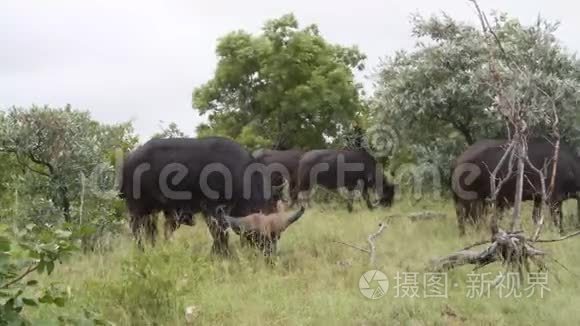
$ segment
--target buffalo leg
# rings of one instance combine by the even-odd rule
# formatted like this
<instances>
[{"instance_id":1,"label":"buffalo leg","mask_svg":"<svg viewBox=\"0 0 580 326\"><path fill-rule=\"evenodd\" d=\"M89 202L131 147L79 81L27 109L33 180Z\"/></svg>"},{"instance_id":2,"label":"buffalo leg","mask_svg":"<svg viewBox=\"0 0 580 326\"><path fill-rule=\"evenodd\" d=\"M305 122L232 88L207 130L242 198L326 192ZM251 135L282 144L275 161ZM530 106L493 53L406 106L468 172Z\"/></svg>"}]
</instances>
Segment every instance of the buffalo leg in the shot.
<instances>
[{"instance_id":1,"label":"buffalo leg","mask_svg":"<svg viewBox=\"0 0 580 326\"><path fill-rule=\"evenodd\" d=\"M488 216L487 203L483 200L478 200L470 202L470 215L469 220L471 224L475 225L478 229L486 225Z\"/></svg>"},{"instance_id":2,"label":"buffalo leg","mask_svg":"<svg viewBox=\"0 0 580 326\"><path fill-rule=\"evenodd\" d=\"M310 207L310 190L305 190L307 191L302 191L298 193L297 197L301 204L307 207Z\"/></svg>"},{"instance_id":3,"label":"buffalo leg","mask_svg":"<svg viewBox=\"0 0 580 326\"><path fill-rule=\"evenodd\" d=\"M277 243L276 239L268 239L267 242L264 254L266 258L266 262L269 264L274 264L275 255L277 250Z\"/></svg>"},{"instance_id":4,"label":"buffalo leg","mask_svg":"<svg viewBox=\"0 0 580 326\"><path fill-rule=\"evenodd\" d=\"M169 240L178 227L177 218L169 212L164 212L165 219L164 230L164 235L166 240Z\"/></svg>"},{"instance_id":5,"label":"buffalo leg","mask_svg":"<svg viewBox=\"0 0 580 326\"><path fill-rule=\"evenodd\" d=\"M499 221L503 220L504 215L506 214L506 210L509 208L508 204L505 200L501 200L501 199L496 201L495 209L496 211L492 213L495 214L496 214L498 221Z\"/></svg>"},{"instance_id":6,"label":"buffalo leg","mask_svg":"<svg viewBox=\"0 0 580 326\"><path fill-rule=\"evenodd\" d=\"M240 243L242 247L254 247L261 248L261 244L259 236L255 233L252 232L248 233L242 233L240 236Z\"/></svg>"},{"instance_id":7,"label":"buffalo leg","mask_svg":"<svg viewBox=\"0 0 580 326\"><path fill-rule=\"evenodd\" d=\"M362 191L362 196L365 201L366 204L369 210L373 210L374 208L374 207L370 199L369 192L368 193L368 188L364 187Z\"/></svg>"},{"instance_id":8,"label":"buffalo leg","mask_svg":"<svg viewBox=\"0 0 580 326\"><path fill-rule=\"evenodd\" d=\"M347 200L347 211L350 212L348 213L353 212L353 203L354 201L350 196Z\"/></svg>"},{"instance_id":9,"label":"buffalo leg","mask_svg":"<svg viewBox=\"0 0 580 326\"><path fill-rule=\"evenodd\" d=\"M277 249L277 237L260 234L256 236L256 243L258 244L258 248L262 251L263 255L268 258L275 254Z\"/></svg>"},{"instance_id":10,"label":"buffalo leg","mask_svg":"<svg viewBox=\"0 0 580 326\"><path fill-rule=\"evenodd\" d=\"M471 223L475 225L478 230L486 223L485 205L485 201L477 201L472 209L471 222Z\"/></svg>"},{"instance_id":11,"label":"buffalo leg","mask_svg":"<svg viewBox=\"0 0 580 326\"><path fill-rule=\"evenodd\" d=\"M465 234L465 211L466 211L463 203L456 202L455 205L456 214L459 232L460 236L466 235Z\"/></svg>"},{"instance_id":12,"label":"buffalo leg","mask_svg":"<svg viewBox=\"0 0 580 326\"><path fill-rule=\"evenodd\" d=\"M132 232L137 242L139 249L144 250L142 239L142 231L144 231L150 243L154 246L157 233L156 219L149 215L131 215L130 223Z\"/></svg>"},{"instance_id":13,"label":"buffalo leg","mask_svg":"<svg viewBox=\"0 0 580 326\"><path fill-rule=\"evenodd\" d=\"M143 244L142 241L142 234L141 234L143 227L143 222L145 217L139 215L133 214L131 214L130 221L130 225L132 233L137 243L138 248L142 250L144 250Z\"/></svg>"},{"instance_id":14,"label":"buffalo leg","mask_svg":"<svg viewBox=\"0 0 580 326\"><path fill-rule=\"evenodd\" d=\"M298 186L295 181L290 181L289 189L290 199L290 206L293 207L298 201L298 195L299 193Z\"/></svg>"},{"instance_id":15,"label":"buffalo leg","mask_svg":"<svg viewBox=\"0 0 580 326\"><path fill-rule=\"evenodd\" d=\"M229 247L228 245L229 235L227 232L227 228L217 219L211 216L205 216L205 220L211 235L213 239L212 250L212 254L225 255L229 255Z\"/></svg>"},{"instance_id":16,"label":"buffalo leg","mask_svg":"<svg viewBox=\"0 0 580 326\"><path fill-rule=\"evenodd\" d=\"M559 203L554 203L550 205L551 207L551 213L554 224L558 227L561 234L565 233L564 232L563 221L562 202L557 202Z\"/></svg>"},{"instance_id":17,"label":"buffalo leg","mask_svg":"<svg viewBox=\"0 0 580 326\"><path fill-rule=\"evenodd\" d=\"M564 222L563 213L563 203L561 200L558 204L558 213L560 232L562 234L564 234L564 227L563 220Z\"/></svg>"},{"instance_id":18,"label":"buffalo leg","mask_svg":"<svg viewBox=\"0 0 580 326\"><path fill-rule=\"evenodd\" d=\"M347 200L347 208L348 212L352 212L353 211L354 197L354 189L347 189L347 194L346 192Z\"/></svg>"},{"instance_id":19,"label":"buffalo leg","mask_svg":"<svg viewBox=\"0 0 580 326\"><path fill-rule=\"evenodd\" d=\"M148 239L152 246L155 246L156 242L156 237L158 232L157 225L157 220L156 216L150 215L148 215L146 221L146 231Z\"/></svg>"},{"instance_id":20,"label":"buffalo leg","mask_svg":"<svg viewBox=\"0 0 580 326\"><path fill-rule=\"evenodd\" d=\"M248 236L241 234L240 237L240 245L242 248L251 246L252 245L252 241Z\"/></svg>"},{"instance_id":21,"label":"buffalo leg","mask_svg":"<svg viewBox=\"0 0 580 326\"><path fill-rule=\"evenodd\" d=\"M272 239L269 239L265 237L261 237L261 239L260 240L263 254L265 257L269 257L272 255L273 249L273 244Z\"/></svg>"},{"instance_id":22,"label":"buffalo leg","mask_svg":"<svg viewBox=\"0 0 580 326\"><path fill-rule=\"evenodd\" d=\"M579 227L580 225L580 193L578 193L576 194L577 210L577 221Z\"/></svg>"},{"instance_id":23,"label":"buffalo leg","mask_svg":"<svg viewBox=\"0 0 580 326\"><path fill-rule=\"evenodd\" d=\"M271 240L270 246L270 250L271 254L272 254L276 255L277 251L277 244L278 240L275 238Z\"/></svg>"},{"instance_id":24,"label":"buffalo leg","mask_svg":"<svg viewBox=\"0 0 580 326\"><path fill-rule=\"evenodd\" d=\"M542 203L541 199L536 199L538 198L534 199L533 213L532 216L534 224L536 225L539 223L542 205Z\"/></svg>"}]
</instances>

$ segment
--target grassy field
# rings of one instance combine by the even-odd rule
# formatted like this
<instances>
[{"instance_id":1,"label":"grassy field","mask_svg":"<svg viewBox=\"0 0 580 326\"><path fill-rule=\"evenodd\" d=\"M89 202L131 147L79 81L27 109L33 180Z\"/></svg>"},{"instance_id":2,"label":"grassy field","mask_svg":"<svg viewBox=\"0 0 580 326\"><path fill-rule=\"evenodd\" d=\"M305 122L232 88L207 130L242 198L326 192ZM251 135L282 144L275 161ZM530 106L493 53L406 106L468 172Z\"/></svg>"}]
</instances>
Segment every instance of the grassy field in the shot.
<instances>
[{"instance_id":1,"label":"grassy field","mask_svg":"<svg viewBox=\"0 0 580 326\"><path fill-rule=\"evenodd\" d=\"M200 219L194 228L182 227L170 242L161 241L158 246L140 254L129 237L118 238L112 251L79 256L57 267L53 278L70 286L70 300L64 308L44 307L29 311L28 315L39 324L62 315L81 314L83 307L97 311L105 318L119 325L186 325L186 308L192 309L193 324L246 325L535 325L540 324L579 325L580 319L578 314L580 286L577 277L550 261L549 290L542 299L538 293L531 298L500 298L497 288L492 290L489 298L469 298L468 275L473 268L464 267L448 273L446 298L426 298L423 291L430 288L424 284L423 276L430 259L447 254L468 244L488 237L484 230L473 230L463 238L458 237L454 213L450 203L412 202L402 200L389 210L380 209L370 212L359 205L351 215L343 207L319 206L307 210L303 218L283 234L276 263L272 267L250 249L240 248L238 237L231 237L230 242L235 255L230 260L209 256L210 238L204 223ZM574 273L580 273L580 237L542 246ZM387 274L390 285L385 297L374 300L365 298L359 291L359 279L364 272L375 268ZM387 229L377 240L376 267L369 266L368 254L334 242L338 240L366 248L366 238L387 215L393 215ZM409 275L418 272L418 298L401 298L402 286L397 296L397 273ZM411 221L407 215L424 210L444 213L447 217L431 220ZM503 270L495 264L478 271L496 273ZM548 230L544 237L558 237ZM574 203L568 203L567 211L572 211Z\"/></svg>"}]
</instances>

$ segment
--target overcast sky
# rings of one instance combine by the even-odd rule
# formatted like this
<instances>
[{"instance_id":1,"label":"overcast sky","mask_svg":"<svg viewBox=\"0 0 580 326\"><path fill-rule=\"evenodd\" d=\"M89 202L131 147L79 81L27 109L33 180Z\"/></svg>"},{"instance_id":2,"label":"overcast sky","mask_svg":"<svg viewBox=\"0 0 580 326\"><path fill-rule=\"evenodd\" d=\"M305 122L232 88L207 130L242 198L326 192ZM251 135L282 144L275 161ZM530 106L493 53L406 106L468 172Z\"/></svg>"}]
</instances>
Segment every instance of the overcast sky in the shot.
<instances>
[{"instance_id":1,"label":"overcast sky","mask_svg":"<svg viewBox=\"0 0 580 326\"><path fill-rule=\"evenodd\" d=\"M217 38L235 29L258 31L265 20L293 11L302 25L317 23L326 38L344 45L358 45L368 56L367 67L375 67L380 58L413 45L410 35L409 15L416 12L427 15L444 11L459 19L474 21L475 14L468 0L407 0L403 1L385 0L330 1L312 0L247 0L241 1L157 0L0 0L0 110L13 106L48 105L62 106L69 102L76 108L89 110L96 119L108 123L132 120L139 135L144 139L160 129L160 121L177 123L189 135L203 118L196 115L191 106L191 93L194 87L211 78L216 62L214 51ZM485 10L497 9L507 12L525 22L531 22L540 14L548 19L562 21L558 36L571 51L578 51L580 47L578 11L580 4L572 0L503 0L479 0Z\"/></svg>"}]
</instances>

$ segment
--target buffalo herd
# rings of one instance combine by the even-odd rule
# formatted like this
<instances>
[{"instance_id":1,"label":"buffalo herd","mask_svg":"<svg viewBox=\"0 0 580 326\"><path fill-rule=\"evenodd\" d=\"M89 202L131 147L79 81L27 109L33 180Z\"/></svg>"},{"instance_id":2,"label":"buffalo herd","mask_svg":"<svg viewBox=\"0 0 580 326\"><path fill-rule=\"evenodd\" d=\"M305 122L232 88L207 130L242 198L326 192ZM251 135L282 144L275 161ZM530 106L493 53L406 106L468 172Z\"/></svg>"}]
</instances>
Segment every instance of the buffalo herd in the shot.
<instances>
[{"instance_id":1,"label":"buffalo herd","mask_svg":"<svg viewBox=\"0 0 580 326\"><path fill-rule=\"evenodd\" d=\"M393 202L394 186L387 181L374 158L364 150L325 150L305 152L294 150L283 151L265 150L252 154L236 142L219 136L198 139L186 138L152 139L136 149L124 159L121 176L120 197L125 200L130 216L131 229L141 247L141 232L145 232L153 244L157 234L156 214L163 212L165 219L166 237L181 224L194 225L197 212L203 216L213 239L212 252L228 254L228 229L230 228L268 255L272 252L281 233L305 212L302 206L296 213L280 211L281 189L287 184L290 190L292 204L296 204L299 193L308 194L315 183L332 190L343 188L353 191L360 185L364 197L369 207L373 207L368 194L373 190L378 194L380 204L387 206ZM353 208L350 200L349 209Z\"/></svg>"},{"instance_id":2,"label":"buffalo herd","mask_svg":"<svg viewBox=\"0 0 580 326\"><path fill-rule=\"evenodd\" d=\"M228 229L232 229L244 241L258 247L266 256L274 253L281 233L304 214L304 207L314 186L319 186L331 190L345 189L351 194L358 189L370 210L379 205L387 207L393 203L395 186L388 181L381 166L371 154L364 149L352 150L321 149L308 151L296 150L261 150L251 153L235 141L220 137L152 139L125 156L121 174L120 197L124 199L130 215L130 227L141 248L142 231L154 245L157 234L156 214L163 213L165 220L165 236L169 237L180 225L194 225L197 213L202 215L213 239L212 252L228 254ZM491 195L490 177L504 155L508 142L504 140L482 140L469 147L452 162L452 189L460 233L465 232L465 222L476 221L484 213ZM562 229L561 204L565 199L576 198L580 189L580 162L574 152L565 146L561 146L556 168L555 186L548 199L552 212ZM540 202L541 179L529 163L550 172L553 165L554 146L546 140L533 140L528 143L529 162L525 164L523 199L534 201L536 207ZM511 163L498 167L496 177L506 179L497 195L497 206L501 209L508 208L513 202L515 187L515 175L507 172ZM289 206L301 206L288 212L283 193L285 187L289 193ZM347 206L350 212L353 208L353 195L348 195ZM371 195L376 195L376 201L371 200Z\"/></svg>"}]
</instances>

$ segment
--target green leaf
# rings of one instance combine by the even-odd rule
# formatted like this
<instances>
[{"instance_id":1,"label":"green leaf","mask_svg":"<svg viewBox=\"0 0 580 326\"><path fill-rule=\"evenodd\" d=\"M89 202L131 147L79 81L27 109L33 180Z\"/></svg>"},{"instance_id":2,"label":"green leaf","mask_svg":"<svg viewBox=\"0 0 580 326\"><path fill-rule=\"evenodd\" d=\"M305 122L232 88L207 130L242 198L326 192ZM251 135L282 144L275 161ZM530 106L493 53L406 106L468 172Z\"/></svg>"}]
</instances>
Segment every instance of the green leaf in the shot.
<instances>
[{"instance_id":1,"label":"green leaf","mask_svg":"<svg viewBox=\"0 0 580 326\"><path fill-rule=\"evenodd\" d=\"M36 300L31 298L22 298L22 301L25 305L30 306L38 306L38 304Z\"/></svg>"},{"instance_id":2,"label":"green leaf","mask_svg":"<svg viewBox=\"0 0 580 326\"><path fill-rule=\"evenodd\" d=\"M50 261L46 263L46 268L48 276L49 275L53 272L55 265L56 264L52 261Z\"/></svg>"},{"instance_id":3,"label":"green leaf","mask_svg":"<svg viewBox=\"0 0 580 326\"><path fill-rule=\"evenodd\" d=\"M41 274L45 271L46 267L46 263L45 262L41 260L38 264L37 272L40 274Z\"/></svg>"},{"instance_id":4,"label":"green leaf","mask_svg":"<svg viewBox=\"0 0 580 326\"><path fill-rule=\"evenodd\" d=\"M38 281L36 280L30 280L25 284L28 286L36 286L38 283Z\"/></svg>"},{"instance_id":5,"label":"green leaf","mask_svg":"<svg viewBox=\"0 0 580 326\"><path fill-rule=\"evenodd\" d=\"M65 305L66 301L67 300L63 297L56 297L58 298L54 298L53 303L58 306L61 307L63 307Z\"/></svg>"},{"instance_id":6,"label":"green leaf","mask_svg":"<svg viewBox=\"0 0 580 326\"><path fill-rule=\"evenodd\" d=\"M0 251L3 252L9 252L11 248L11 240L8 238L4 236L0 236Z\"/></svg>"},{"instance_id":7,"label":"green leaf","mask_svg":"<svg viewBox=\"0 0 580 326\"><path fill-rule=\"evenodd\" d=\"M56 230L55 233L58 238L65 239L69 239L72 234L72 232L64 230Z\"/></svg>"},{"instance_id":8,"label":"green leaf","mask_svg":"<svg viewBox=\"0 0 580 326\"><path fill-rule=\"evenodd\" d=\"M303 147L307 148L326 147L329 139L339 135L344 126L348 126L362 108L360 87L355 83L354 70L361 66L366 57L355 47L346 47L332 43L322 37L315 25L301 29L294 15L286 15L265 23L261 33L253 35L242 31L232 32L219 39L216 52L220 60L213 78L194 90L192 103L195 110L202 114L208 113L209 121L197 128L198 136L218 135L234 139L250 149L269 147Z\"/></svg>"},{"instance_id":9,"label":"green leaf","mask_svg":"<svg viewBox=\"0 0 580 326\"><path fill-rule=\"evenodd\" d=\"M46 293L37 300L41 303L47 304L52 303L53 303L53 297L49 294L51 293Z\"/></svg>"},{"instance_id":10,"label":"green leaf","mask_svg":"<svg viewBox=\"0 0 580 326\"><path fill-rule=\"evenodd\" d=\"M13 302L13 305L14 309L18 311L22 309L23 307L23 299L20 297L16 297Z\"/></svg>"}]
</instances>

